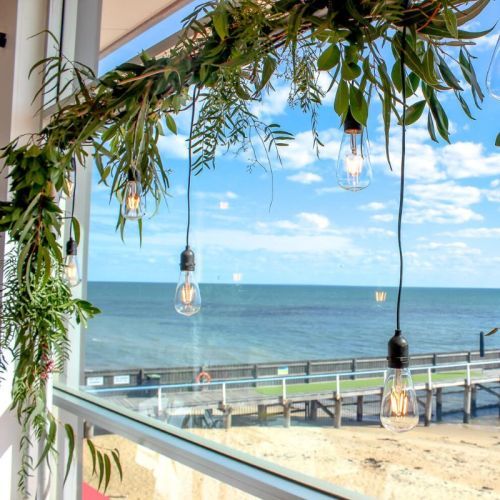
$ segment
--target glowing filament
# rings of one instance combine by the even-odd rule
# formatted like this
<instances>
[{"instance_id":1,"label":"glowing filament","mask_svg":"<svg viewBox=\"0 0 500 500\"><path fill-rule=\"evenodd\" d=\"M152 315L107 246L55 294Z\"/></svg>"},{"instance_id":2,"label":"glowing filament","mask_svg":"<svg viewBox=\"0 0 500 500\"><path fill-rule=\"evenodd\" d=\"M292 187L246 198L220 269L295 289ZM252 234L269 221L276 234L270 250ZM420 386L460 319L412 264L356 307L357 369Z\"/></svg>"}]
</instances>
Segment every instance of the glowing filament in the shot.
<instances>
[{"instance_id":1,"label":"glowing filament","mask_svg":"<svg viewBox=\"0 0 500 500\"><path fill-rule=\"evenodd\" d=\"M391 393L391 415L398 417L403 417L407 415L408 411L408 396L407 391L398 387L393 387Z\"/></svg>"},{"instance_id":2,"label":"glowing filament","mask_svg":"<svg viewBox=\"0 0 500 500\"><path fill-rule=\"evenodd\" d=\"M186 281L183 286L181 290L181 296L180 294L181 301L183 304L188 305L192 303L194 299L195 294L195 290L193 286L189 282L187 278Z\"/></svg>"},{"instance_id":3,"label":"glowing filament","mask_svg":"<svg viewBox=\"0 0 500 500\"><path fill-rule=\"evenodd\" d=\"M136 193L130 193L127 197L126 203L127 209L127 210L131 211L135 211L139 209L141 199L139 195Z\"/></svg>"}]
</instances>

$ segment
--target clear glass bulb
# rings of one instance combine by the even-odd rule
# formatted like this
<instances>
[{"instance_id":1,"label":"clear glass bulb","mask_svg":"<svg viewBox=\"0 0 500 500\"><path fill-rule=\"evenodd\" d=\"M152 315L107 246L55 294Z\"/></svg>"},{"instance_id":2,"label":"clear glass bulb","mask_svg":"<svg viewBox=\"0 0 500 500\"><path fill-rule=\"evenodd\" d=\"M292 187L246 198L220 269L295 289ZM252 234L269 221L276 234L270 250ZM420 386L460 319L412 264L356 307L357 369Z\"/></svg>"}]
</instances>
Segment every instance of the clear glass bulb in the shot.
<instances>
[{"instance_id":1,"label":"clear glass bulb","mask_svg":"<svg viewBox=\"0 0 500 500\"><path fill-rule=\"evenodd\" d=\"M64 266L65 278L66 282L70 287L74 287L78 285L81 281L78 260L76 255L67 255Z\"/></svg>"},{"instance_id":2,"label":"clear glass bulb","mask_svg":"<svg viewBox=\"0 0 500 500\"><path fill-rule=\"evenodd\" d=\"M382 425L387 429L393 432L405 432L411 430L418 424L419 418L417 397L410 371L407 367L402 369L388 369L387 376L384 385L380 416Z\"/></svg>"},{"instance_id":3,"label":"clear glass bulb","mask_svg":"<svg viewBox=\"0 0 500 500\"><path fill-rule=\"evenodd\" d=\"M201 308L201 296L199 287L195 279L193 271L181 271L180 276L175 295L175 309L180 315L191 316L199 312Z\"/></svg>"},{"instance_id":4,"label":"clear glass bulb","mask_svg":"<svg viewBox=\"0 0 500 500\"><path fill-rule=\"evenodd\" d=\"M124 191L121 209L121 213L124 218L128 220L139 220L145 215L144 201L142 193L142 184L136 180L128 180Z\"/></svg>"},{"instance_id":5,"label":"clear glass bulb","mask_svg":"<svg viewBox=\"0 0 500 500\"><path fill-rule=\"evenodd\" d=\"M494 99L500 100L500 36L499 34L496 45L489 67L486 80L487 87L490 94Z\"/></svg>"},{"instance_id":6,"label":"clear glass bulb","mask_svg":"<svg viewBox=\"0 0 500 500\"><path fill-rule=\"evenodd\" d=\"M344 133L342 138L337 165L337 180L339 185L344 189L352 191L358 191L368 187L371 181L372 173L368 150L368 144L364 133L360 130L350 131Z\"/></svg>"}]
</instances>

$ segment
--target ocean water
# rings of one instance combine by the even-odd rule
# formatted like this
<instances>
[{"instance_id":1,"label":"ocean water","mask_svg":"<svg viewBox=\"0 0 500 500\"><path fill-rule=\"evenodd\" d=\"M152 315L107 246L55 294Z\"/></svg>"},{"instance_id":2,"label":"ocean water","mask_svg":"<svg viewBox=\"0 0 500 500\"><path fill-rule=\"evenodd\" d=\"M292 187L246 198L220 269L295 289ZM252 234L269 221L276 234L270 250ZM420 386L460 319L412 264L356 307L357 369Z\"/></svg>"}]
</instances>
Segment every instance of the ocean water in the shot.
<instances>
[{"instance_id":1,"label":"ocean water","mask_svg":"<svg viewBox=\"0 0 500 500\"><path fill-rule=\"evenodd\" d=\"M173 309L174 284L89 282L89 300L103 310L102 314L92 320L86 333L86 369L140 368L276 361L309 360L386 355L386 342L394 332L396 288L385 288L387 299L383 304L375 301L373 287L303 286L201 284L203 307L200 315L190 318L179 316ZM500 325L500 289L406 288L403 293L401 326L410 343L411 353L438 352L479 349L479 330L487 330ZM500 348L500 334L486 338L486 348Z\"/></svg>"}]
</instances>

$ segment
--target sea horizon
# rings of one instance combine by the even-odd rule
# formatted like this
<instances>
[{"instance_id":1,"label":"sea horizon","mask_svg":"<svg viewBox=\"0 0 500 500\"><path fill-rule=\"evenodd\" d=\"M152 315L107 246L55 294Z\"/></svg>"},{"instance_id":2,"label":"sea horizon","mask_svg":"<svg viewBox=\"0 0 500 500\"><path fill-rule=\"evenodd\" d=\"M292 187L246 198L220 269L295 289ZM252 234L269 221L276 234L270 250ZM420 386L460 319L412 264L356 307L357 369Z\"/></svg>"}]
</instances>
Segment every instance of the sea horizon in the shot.
<instances>
[{"instance_id":1,"label":"sea horizon","mask_svg":"<svg viewBox=\"0 0 500 500\"><path fill-rule=\"evenodd\" d=\"M106 282L89 282L87 298L103 312L90 321L86 334L86 369L113 369L188 366L273 362L285 360L309 360L380 356L386 356L387 343L395 328L396 287L368 286L316 285L201 284L202 310L198 315L188 318L178 315L173 308L174 283ZM407 287L403 292L401 326L410 343L410 354L479 350L479 333L498 326L498 311L500 307L500 289ZM487 337L486 348L500 348L500 336ZM376 302L374 292L377 288L387 292L386 302Z\"/></svg>"}]
</instances>

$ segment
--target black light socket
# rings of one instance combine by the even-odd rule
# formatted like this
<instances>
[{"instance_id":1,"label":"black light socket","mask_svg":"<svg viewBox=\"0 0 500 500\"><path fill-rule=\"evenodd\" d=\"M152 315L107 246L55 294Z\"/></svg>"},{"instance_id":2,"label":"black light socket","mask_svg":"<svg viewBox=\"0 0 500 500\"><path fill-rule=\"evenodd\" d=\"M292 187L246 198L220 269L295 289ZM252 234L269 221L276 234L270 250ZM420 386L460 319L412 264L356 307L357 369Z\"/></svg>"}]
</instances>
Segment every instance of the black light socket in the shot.
<instances>
[{"instance_id":1,"label":"black light socket","mask_svg":"<svg viewBox=\"0 0 500 500\"><path fill-rule=\"evenodd\" d=\"M5 48L6 47L7 39L6 33L2 32L0 32L0 46L1 48Z\"/></svg>"},{"instance_id":2,"label":"black light socket","mask_svg":"<svg viewBox=\"0 0 500 500\"><path fill-rule=\"evenodd\" d=\"M362 129L362 125L356 121L352 115L350 110L348 110L346 117L344 121L344 132L348 134L361 134Z\"/></svg>"},{"instance_id":3,"label":"black light socket","mask_svg":"<svg viewBox=\"0 0 500 500\"><path fill-rule=\"evenodd\" d=\"M141 177L140 173L137 169L133 168L132 168L128 170L128 181L142 182L141 181Z\"/></svg>"},{"instance_id":4,"label":"black light socket","mask_svg":"<svg viewBox=\"0 0 500 500\"><path fill-rule=\"evenodd\" d=\"M71 256L76 256L77 254L77 242L72 238L71 238L67 241L66 248L66 255Z\"/></svg>"},{"instance_id":5,"label":"black light socket","mask_svg":"<svg viewBox=\"0 0 500 500\"><path fill-rule=\"evenodd\" d=\"M409 367L409 346L406 338L402 335L401 330L395 330L394 336L389 340L388 345L388 355L387 359L389 368L397 369L401 369Z\"/></svg>"},{"instance_id":6,"label":"black light socket","mask_svg":"<svg viewBox=\"0 0 500 500\"><path fill-rule=\"evenodd\" d=\"M195 269L195 255L194 253L189 246L186 246L185 250L181 253L180 258L180 270L183 271L194 271Z\"/></svg>"}]
</instances>

